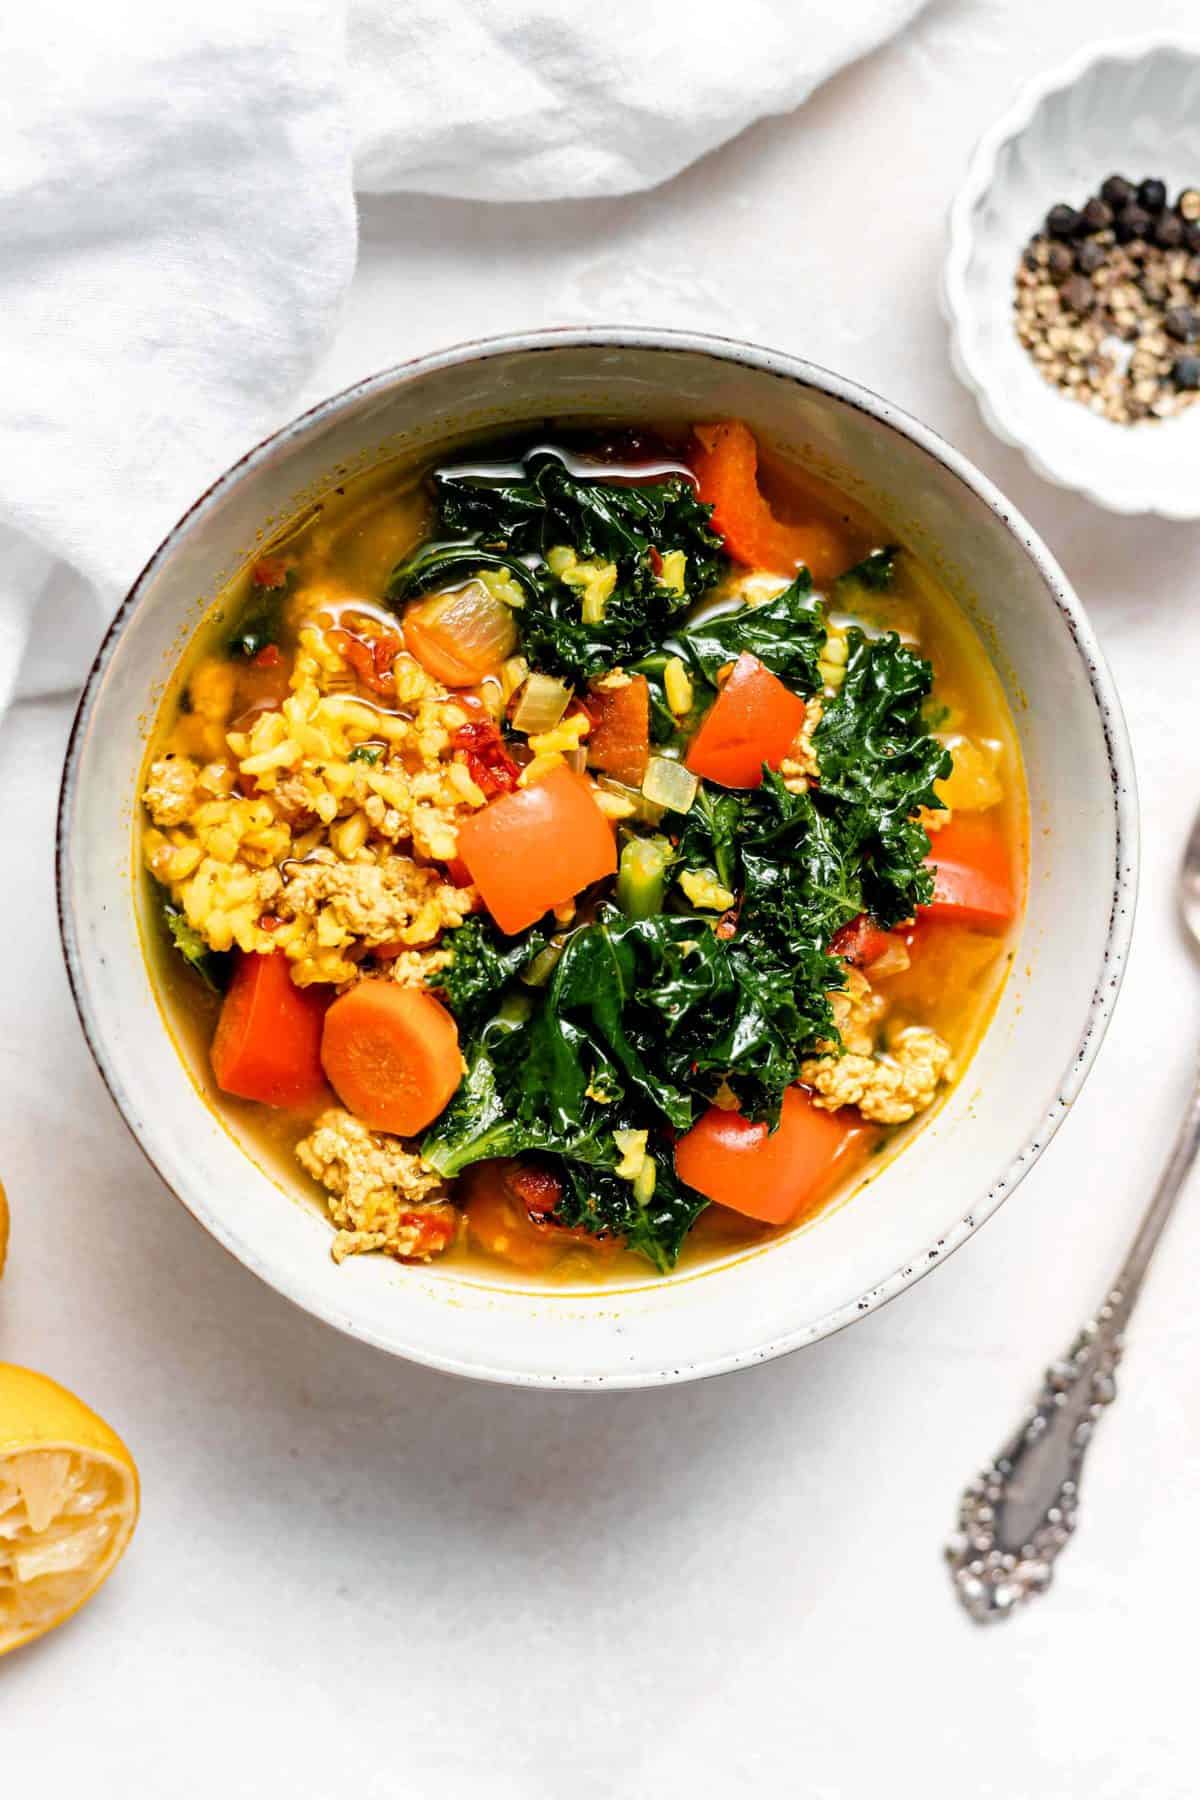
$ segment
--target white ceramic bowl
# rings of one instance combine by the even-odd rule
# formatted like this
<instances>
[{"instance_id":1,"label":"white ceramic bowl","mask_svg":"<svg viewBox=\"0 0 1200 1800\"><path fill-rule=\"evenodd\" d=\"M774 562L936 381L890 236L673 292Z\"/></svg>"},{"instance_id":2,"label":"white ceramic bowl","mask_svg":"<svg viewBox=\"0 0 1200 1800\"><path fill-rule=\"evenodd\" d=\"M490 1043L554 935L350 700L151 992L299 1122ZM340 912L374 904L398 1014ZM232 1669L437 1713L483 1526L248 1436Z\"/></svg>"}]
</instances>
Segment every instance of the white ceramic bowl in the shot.
<instances>
[{"instance_id":1,"label":"white ceramic bowl","mask_svg":"<svg viewBox=\"0 0 1200 1800\"><path fill-rule=\"evenodd\" d=\"M66 960L85 1032L115 1100L156 1168L198 1219L246 1265L307 1310L384 1349L448 1370L501 1381L577 1387L650 1385L727 1371L808 1343L873 1310L942 1260L983 1222L1037 1157L1077 1093L1106 1025L1123 969L1136 889L1136 806L1129 748L1112 683L1078 602L1042 544L987 480L922 425L851 382L782 354L691 334L594 328L470 344L398 367L325 402L252 452L200 499L146 566L113 624L88 681L68 753L60 806L59 889ZM136 778L156 697L207 603L250 552L266 520L280 521L316 494L387 457L426 460L489 428L527 425L560 415L641 421L740 416L781 454L802 457L865 498L895 535L935 564L986 635L1013 703L1031 784L1033 859L1028 912L1015 969L985 1041L946 1105L897 1159L851 1199L790 1236L707 1270L618 1288L538 1289L445 1266L404 1267L377 1257L332 1264L329 1226L314 1206L284 1194L206 1103L165 1031L137 935L145 889L135 875Z\"/></svg>"},{"instance_id":2,"label":"white ceramic bowl","mask_svg":"<svg viewBox=\"0 0 1200 1800\"><path fill-rule=\"evenodd\" d=\"M955 371L974 393L987 424L1000 438L1022 450L1037 474L1120 514L1152 513L1180 520L1200 517L1200 404L1167 421L1130 427L1113 424L1066 397L1044 380L1014 334L1012 285L1021 253L1052 205L1061 200L1079 206L1114 171L1136 180L1161 176L1172 193L1200 183L1200 47L1141 37L1135 41L1088 47L1069 63L1025 86L1008 112L981 138L951 209L942 289Z\"/></svg>"}]
</instances>

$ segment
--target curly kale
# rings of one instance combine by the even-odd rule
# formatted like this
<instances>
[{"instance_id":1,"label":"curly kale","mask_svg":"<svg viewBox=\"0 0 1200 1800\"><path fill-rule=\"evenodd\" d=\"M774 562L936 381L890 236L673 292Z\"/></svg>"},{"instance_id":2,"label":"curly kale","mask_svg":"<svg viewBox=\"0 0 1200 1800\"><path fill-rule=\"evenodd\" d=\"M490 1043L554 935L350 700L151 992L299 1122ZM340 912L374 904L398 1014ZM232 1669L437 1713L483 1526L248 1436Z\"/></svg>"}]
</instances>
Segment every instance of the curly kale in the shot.
<instances>
[{"instance_id":1,"label":"curly kale","mask_svg":"<svg viewBox=\"0 0 1200 1800\"><path fill-rule=\"evenodd\" d=\"M821 686L818 664L827 632L821 598L813 593L810 573L802 569L790 585L771 599L755 605L743 604L675 633L667 648L683 656L695 674L713 684L720 669L746 651L756 656L770 671L795 690L808 695Z\"/></svg>"},{"instance_id":2,"label":"curly kale","mask_svg":"<svg viewBox=\"0 0 1200 1800\"><path fill-rule=\"evenodd\" d=\"M182 911L168 901L163 902L162 915L168 936L174 948L210 991L223 994L231 979L233 958L231 953L211 950L204 939L188 920Z\"/></svg>"},{"instance_id":3,"label":"curly kale","mask_svg":"<svg viewBox=\"0 0 1200 1800\"><path fill-rule=\"evenodd\" d=\"M525 456L520 477L502 478L472 471L440 470L432 477L439 532L445 538L468 538L491 563L504 561L527 591L518 621L523 652L534 666L577 682L643 656L660 645L666 633L719 578L726 567L721 540L709 523L711 508L698 500L693 484L682 474L633 485L578 474L554 453L542 449ZM617 577L599 618L585 621L579 589L553 573L546 561L547 551L567 546L582 560L614 563ZM684 553L681 585L662 579L664 557L675 551ZM427 580L425 569L417 576L398 570L390 589L393 599L409 591L412 580ZM441 558L466 563L460 546L449 545L436 552Z\"/></svg>"},{"instance_id":4,"label":"curly kale","mask_svg":"<svg viewBox=\"0 0 1200 1800\"><path fill-rule=\"evenodd\" d=\"M843 965L828 950L837 929L864 911L890 926L930 899L929 838L914 814L937 803L932 784L949 771L949 756L928 732L921 711L931 683L931 666L892 636L871 640L852 629L844 685L826 704L815 738L820 783L795 794L768 768L758 789L732 792L702 785L688 815L667 815L678 867L712 870L738 900L732 934L722 936L673 889L665 912L631 919L610 906L571 933L545 990L513 992L512 980L545 940L539 932L508 940L477 919L450 935L454 960L445 978L447 997L466 1031L469 1068L464 1084L422 1144L426 1160L447 1177L484 1158L537 1153L555 1158L564 1183L563 1219L620 1235L662 1269L670 1266L703 1200L675 1179L669 1141L703 1112L720 1080L730 1081L745 1115L776 1124L783 1094L817 1044L837 1041L829 995L844 983ZM645 1205L615 1171L620 1155L613 1132L625 1128L649 1130L658 1184Z\"/></svg>"},{"instance_id":5,"label":"curly kale","mask_svg":"<svg viewBox=\"0 0 1200 1800\"><path fill-rule=\"evenodd\" d=\"M702 783L688 814L665 816L675 869L711 871L737 902L721 929L671 884L660 912L636 918L609 904L554 939L555 964L544 987L532 988L530 966L550 942L542 924L511 939L478 917L448 935L451 958L440 985L460 1027L468 1070L458 1091L421 1145L427 1163L449 1179L483 1159L532 1155L549 1160L562 1181L561 1221L618 1236L662 1270L671 1267L704 1199L675 1176L672 1143L706 1108L720 1082L729 1082L745 1115L776 1125L784 1093L816 1046L837 1042L830 996L845 982L844 966L828 949L838 929L864 911L891 926L930 898L929 839L918 817L951 764L921 713L933 679L930 666L891 635L872 639L851 628L843 686L827 700L814 737L820 780L795 793L768 767L757 789L729 791ZM677 475L635 486L592 478L550 451L534 451L511 476L444 468L433 479L441 543L395 573L389 597L407 599L477 565L508 572L523 592L518 618L523 651L533 665L577 682L621 664L647 676L655 737L683 745L714 698L719 671L747 651L802 696L819 692L827 614L805 570L768 602L690 617L725 569L720 543L690 482ZM833 584L835 602L887 591L894 578L897 552L876 550ZM693 680L693 715L681 721L667 707L662 674L670 657L682 657ZM645 1131L655 1184L626 1180L616 1132ZM579 563L614 566L610 591L584 615L581 588L568 579ZM548 552L573 550L576 563Z\"/></svg>"},{"instance_id":6,"label":"curly kale","mask_svg":"<svg viewBox=\"0 0 1200 1800\"><path fill-rule=\"evenodd\" d=\"M449 1007L461 1025L472 1025L491 1010L493 1004L509 985L545 946L546 940L540 933L528 932L506 939L494 924L479 915L468 919L448 936L451 963L437 978Z\"/></svg>"},{"instance_id":7,"label":"curly kale","mask_svg":"<svg viewBox=\"0 0 1200 1800\"><path fill-rule=\"evenodd\" d=\"M853 866L863 909L887 926L912 916L916 907L932 899L933 875L924 865L929 853L929 836L914 815L919 808L942 809L932 785L952 772L952 756L928 731L921 712L932 683L932 666L892 635L872 641L852 629L845 678L836 696L827 702L813 739L820 771L818 805L836 821L843 856Z\"/></svg>"},{"instance_id":8,"label":"curly kale","mask_svg":"<svg viewBox=\"0 0 1200 1800\"><path fill-rule=\"evenodd\" d=\"M833 596L838 602L846 599L855 587L872 592L884 592L891 588L900 551L898 546L891 545L877 549L842 574L834 583Z\"/></svg>"}]
</instances>

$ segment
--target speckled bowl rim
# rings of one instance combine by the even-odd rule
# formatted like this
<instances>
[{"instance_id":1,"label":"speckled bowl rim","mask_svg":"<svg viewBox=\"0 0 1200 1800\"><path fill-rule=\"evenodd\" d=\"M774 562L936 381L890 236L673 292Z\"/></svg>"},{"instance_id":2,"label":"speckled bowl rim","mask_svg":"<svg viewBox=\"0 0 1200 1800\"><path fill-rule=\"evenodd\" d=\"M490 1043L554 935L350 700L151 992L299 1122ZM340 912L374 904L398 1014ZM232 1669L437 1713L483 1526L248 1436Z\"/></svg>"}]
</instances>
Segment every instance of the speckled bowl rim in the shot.
<instances>
[{"instance_id":1,"label":"speckled bowl rim","mask_svg":"<svg viewBox=\"0 0 1200 1800\"><path fill-rule=\"evenodd\" d=\"M948 217L947 248L940 287L941 307L949 328L951 362L960 380L974 396L984 422L999 440L1019 450L1035 473L1054 485L1080 494L1102 509L1125 516L1151 516L1186 522L1200 517L1200 483L1196 484L1196 499L1193 505L1138 500L1132 503L1118 490L1095 484L1082 477L1078 465L1056 456L1050 443L1037 443L1023 434L980 360L967 353L965 322L973 314L966 277L973 253L978 212L994 179L997 159L1004 145L1025 133L1044 100L1077 84L1103 62L1136 63L1156 54L1171 53L1200 62L1200 35L1191 40L1172 33L1156 33L1118 39L1087 45L1066 62L1024 84L1006 112L981 137L971 155L964 181L952 201Z\"/></svg>"},{"instance_id":2,"label":"speckled bowl rim","mask_svg":"<svg viewBox=\"0 0 1200 1800\"><path fill-rule=\"evenodd\" d=\"M73 998L92 1057L125 1123L161 1180L223 1247L285 1298L348 1335L443 1372L514 1386L585 1389L649 1387L711 1377L778 1357L841 1330L896 1297L958 1249L998 1207L1042 1154L1078 1093L1099 1051L1124 975L1136 902L1138 867L1138 810L1133 758L1120 703L1100 646L1065 575L1029 523L969 460L916 418L856 382L797 357L740 340L667 328L594 326L550 328L471 340L394 365L320 402L258 444L213 483L171 530L136 579L101 643L79 701L64 762L57 821L56 876L60 934ZM903 438L948 471L988 508L1033 564L1048 600L1062 617L1087 675L1107 751L1114 822L1115 860L1110 914L1101 964L1076 1049L1044 1103L1039 1122L1000 1176L945 1234L858 1295L813 1321L758 1345L681 1366L669 1365L632 1374L618 1370L565 1378L537 1371L516 1371L462 1358L403 1350L324 1301L302 1276L293 1278L241 1245L199 1197L184 1195L170 1182L134 1124L134 1108L108 1057L103 1020L94 1014L68 890L68 864L80 755L103 676L144 588L228 491L295 438L336 418L342 410L453 365L511 355L571 348L677 351L759 371L835 398Z\"/></svg>"}]
</instances>

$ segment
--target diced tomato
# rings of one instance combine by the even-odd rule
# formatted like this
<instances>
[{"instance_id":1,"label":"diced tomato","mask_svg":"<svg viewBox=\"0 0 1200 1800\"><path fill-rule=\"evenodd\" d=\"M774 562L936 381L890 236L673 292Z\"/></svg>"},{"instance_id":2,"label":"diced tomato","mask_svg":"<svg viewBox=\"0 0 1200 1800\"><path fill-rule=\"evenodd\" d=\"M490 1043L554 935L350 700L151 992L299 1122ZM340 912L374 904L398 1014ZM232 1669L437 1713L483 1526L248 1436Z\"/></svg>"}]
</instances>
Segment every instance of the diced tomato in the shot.
<instances>
[{"instance_id":1,"label":"diced tomato","mask_svg":"<svg viewBox=\"0 0 1200 1800\"><path fill-rule=\"evenodd\" d=\"M941 918L992 931L1004 930L1017 914L1013 861L1009 846L997 824L985 816L961 814L931 836L932 848L927 863L935 872L934 898L930 905L918 910L924 917Z\"/></svg>"},{"instance_id":2,"label":"diced tomato","mask_svg":"<svg viewBox=\"0 0 1200 1800\"><path fill-rule=\"evenodd\" d=\"M862 913L850 921L836 933L830 943L830 952L857 968L868 968L883 955L893 944L893 935L876 924L867 913Z\"/></svg>"},{"instance_id":3,"label":"diced tomato","mask_svg":"<svg viewBox=\"0 0 1200 1800\"><path fill-rule=\"evenodd\" d=\"M287 584L288 566L284 559L277 557L267 557L259 560L252 568L252 582L258 587L270 590L280 588Z\"/></svg>"},{"instance_id":4,"label":"diced tomato","mask_svg":"<svg viewBox=\"0 0 1200 1800\"><path fill-rule=\"evenodd\" d=\"M849 1172L869 1144L870 1134L856 1111L829 1113L816 1107L805 1090L792 1086L784 1095L779 1127L771 1134L766 1124L749 1122L740 1113L711 1106L675 1145L675 1167L680 1179L712 1200L746 1216L774 1225L790 1223L827 1191L835 1176Z\"/></svg>"},{"instance_id":5,"label":"diced tomato","mask_svg":"<svg viewBox=\"0 0 1200 1800\"><path fill-rule=\"evenodd\" d=\"M444 1204L398 1212L395 1219L397 1233L412 1229L417 1232L408 1253L398 1259L404 1262L422 1262L444 1253L457 1236L461 1219L460 1211L454 1205Z\"/></svg>"},{"instance_id":6,"label":"diced tomato","mask_svg":"<svg viewBox=\"0 0 1200 1800\"><path fill-rule=\"evenodd\" d=\"M262 712L278 710L289 693L293 662L293 656L272 642L266 645L251 659L237 661L231 724L230 729L247 730Z\"/></svg>"},{"instance_id":7,"label":"diced tomato","mask_svg":"<svg viewBox=\"0 0 1200 1800\"><path fill-rule=\"evenodd\" d=\"M516 789L520 770L505 747L500 731L492 720L480 718L457 729L451 740L453 748L459 752L473 780L487 798Z\"/></svg>"},{"instance_id":8,"label":"diced tomato","mask_svg":"<svg viewBox=\"0 0 1200 1800\"><path fill-rule=\"evenodd\" d=\"M790 690L749 653L741 653L689 747L685 765L694 773L731 788L751 788L761 785L763 764L777 768L803 726L806 710L804 701Z\"/></svg>"},{"instance_id":9,"label":"diced tomato","mask_svg":"<svg viewBox=\"0 0 1200 1800\"><path fill-rule=\"evenodd\" d=\"M545 1272L567 1252L583 1251L605 1259L625 1248L621 1237L598 1237L579 1227L568 1227L556 1222L552 1216L535 1209L552 1197L556 1207L562 1195L559 1183L550 1171L505 1160L480 1163L467 1171L463 1181L469 1238L477 1247L527 1273Z\"/></svg>"},{"instance_id":10,"label":"diced tomato","mask_svg":"<svg viewBox=\"0 0 1200 1800\"><path fill-rule=\"evenodd\" d=\"M649 687L644 676L636 675L625 685L614 687L591 686L585 708L593 723L586 747L589 765L632 785L639 785L644 776L649 755Z\"/></svg>"},{"instance_id":11,"label":"diced tomato","mask_svg":"<svg viewBox=\"0 0 1200 1800\"><path fill-rule=\"evenodd\" d=\"M232 981L226 993L210 1049L210 1060L219 1086L227 1093L275 1107L307 1109L328 1094L320 1058L322 1029L330 992L322 987L298 988L292 980L289 960L283 950L265 954L238 954Z\"/></svg>"},{"instance_id":12,"label":"diced tomato","mask_svg":"<svg viewBox=\"0 0 1200 1800\"><path fill-rule=\"evenodd\" d=\"M459 852L488 909L504 933L513 934L535 922L550 908L573 898L589 884L615 872L618 861L612 829L596 803L587 779L562 765L529 786L499 796L464 821L459 830Z\"/></svg>"},{"instance_id":13,"label":"diced tomato","mask_svg":"<svg viewBox=\"0 0 1200 1800\"><path fill-rule=\"evenodd\" d=\"M690 458L698 478L700 498L713 506L712 526L723 537L728 554L743 565L789 575L805 564L818 586L844 570L848 559L845 543L833 529L817 521L793 525L777 518L760 492L757 479L758 451L753 434L741 420L695 427L697 445Z\"/></svg>"},{"instance_id":14,"label":"diced tomato","mask_svg":"<svg viewBox=\"0 0 1200 1800\"><path fill-rule=\"evenodd\" d=\"M533 1163L517 1163L510 1170L508 1176L509 1186L525 1206L531 1217L541 1219L552 1219L559 1209L562 1199L562 1183L552 1170Z\"/></svg>"},{"instance_id":15,"label":"diced tomato","mask_svg":"<svg viewBox=\"0 0 1200 1800\"><path fill-rule=\"evenodd\" d=\"M449 880L458 888L465 888L472 885L472 878L469 870L461 858L453 858L446 865Z\"/></svg>"},{"instance_id":16,"label":"diced tomato","mask_svg":"<svg viewBox=\"0 0 1200 1800\"><path fill-rule=\"evenodd\" d=\"M393 697L395 689L391 666L404 646L398 636L386 634L377 638L366 639L341 627L336 627L326 633L328 641L350 665L363 685L384 697Z\"/></svg>"}]
</instances>

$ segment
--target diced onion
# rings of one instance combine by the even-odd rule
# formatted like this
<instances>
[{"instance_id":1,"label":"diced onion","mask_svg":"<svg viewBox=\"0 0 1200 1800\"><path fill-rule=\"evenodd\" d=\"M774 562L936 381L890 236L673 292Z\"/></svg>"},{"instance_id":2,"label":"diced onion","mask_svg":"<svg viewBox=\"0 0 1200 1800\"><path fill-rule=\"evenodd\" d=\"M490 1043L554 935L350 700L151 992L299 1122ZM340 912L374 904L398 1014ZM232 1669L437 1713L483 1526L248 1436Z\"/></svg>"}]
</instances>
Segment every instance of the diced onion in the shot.
<instances>
[{"instance_id":1,"label":"diced onion","mask_svg":"<svg viewBox=\"0 0 1200 1800\"><path fill-rule=\"evenodd\" d=\"M642 785L642 793L647 800L670 811L685 813L690 810L698 789L698 779L678 761L664 757L650 757Z\"/></svg>"},{"instance_id":2,"label":"diced onion","mask_svg":"<svg viewBox=\"0 0 1200 1800\"><path fill-rule=\"evenodd\" d=\"M517 644L517 629L511 609L498 599L479 581L470 581L457 588L439 593L410 605L404 616L405 625L416 641L408 645L419 661L423 661L435 677L462 686L461 675L452 679L451 665L460 665L469 681L508 659ZM438 666L439 659L447 661L445 670Z\"/></svg>"},{"instance_id":3,"label":"diced onion","mask_svg":"<svg viewBox=\"0 0 1200 1800\"><path fill-rule=\"evenodd\" d=\"M641 791L605 774L600 774L597 783L600 789L630 804L632 811L624 816L655 825L660 824L665 808L649 801Z\"/></svg>"},{"instance_id":4,"label":"diced onion","mask_svg":"<svg viewBox=\"0 0 1200 1800\"><path fill-rule=\"evenodd\" d=\"M534 735L549 731L561 721L572 696L572 689L562 681L542 673L534 673L529 676L522 689L511 720L514 728L527 734Z\"/></svg>"}]
</instances>

